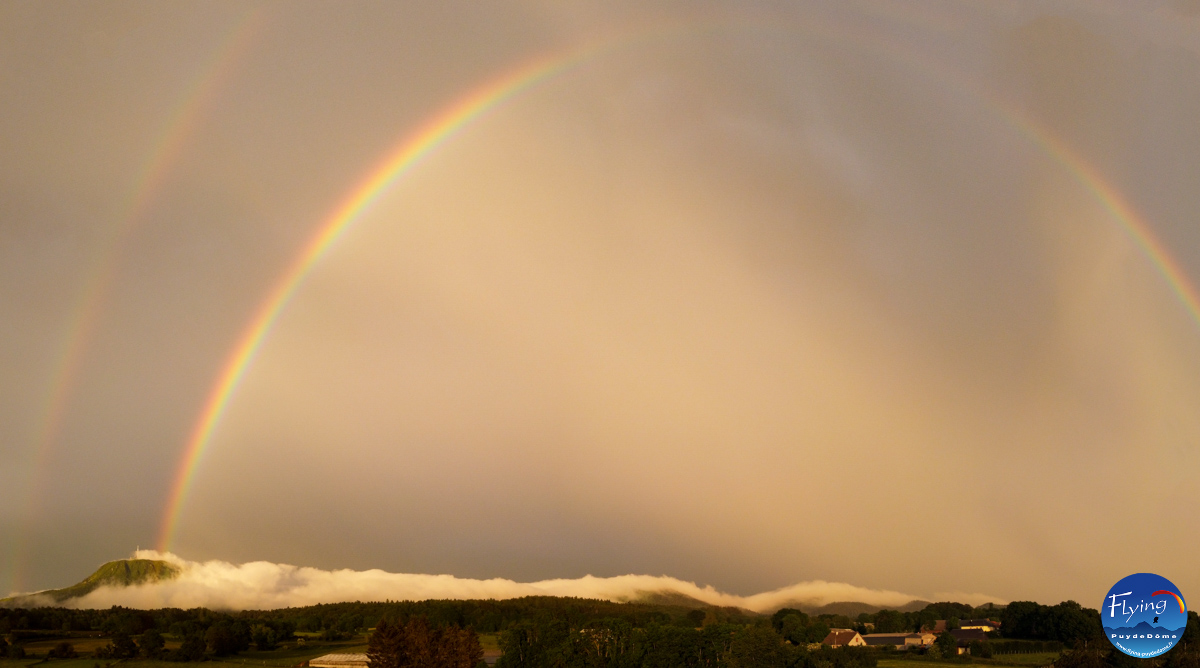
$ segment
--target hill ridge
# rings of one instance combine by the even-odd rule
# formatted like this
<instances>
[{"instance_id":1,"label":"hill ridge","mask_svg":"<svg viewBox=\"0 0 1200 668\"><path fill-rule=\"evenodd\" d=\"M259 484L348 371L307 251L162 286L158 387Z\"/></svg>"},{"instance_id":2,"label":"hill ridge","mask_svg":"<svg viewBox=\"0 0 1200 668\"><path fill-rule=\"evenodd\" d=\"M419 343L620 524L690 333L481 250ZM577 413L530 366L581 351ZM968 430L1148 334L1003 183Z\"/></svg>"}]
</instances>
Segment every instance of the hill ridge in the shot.
<instances>
[{"instance_id":1,"label":"hill ridge","mask_svg":"<svg viewBox=\"0 0 1200 668\"><path fill-rule=\"evenodd\" d=\"M178 566L166 561L134 558L111 561L102 565L94 572L76 584L64 588L47 590L0 599L0 605L18 606L25 602L33 603L39 599L49 598L56 603L61 603L70 599L80 598L103 586L125 587L173 579L181 573L182 569Z\"/></svg>"}]
</instances>

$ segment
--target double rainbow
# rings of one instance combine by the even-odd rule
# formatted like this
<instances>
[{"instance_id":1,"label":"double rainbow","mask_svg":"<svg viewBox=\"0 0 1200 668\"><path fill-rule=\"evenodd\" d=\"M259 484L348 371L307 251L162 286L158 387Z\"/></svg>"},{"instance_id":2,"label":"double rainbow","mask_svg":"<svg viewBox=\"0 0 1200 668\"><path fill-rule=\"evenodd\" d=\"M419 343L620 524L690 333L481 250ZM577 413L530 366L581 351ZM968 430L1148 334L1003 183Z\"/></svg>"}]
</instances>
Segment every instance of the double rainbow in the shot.
<instances>
[{"instance_id":1,"label":"double rainbow","mask_svg":"<svg viewBox=\"0 0 1200 668\"><path fill-rule=\"evenodd\" d=\"M188 438L182 459L175 472L160 527L158 549L168 552L179 524L181 512L199 463L232 396L272 326L306 276L336 240L397 180L429 153L482 114L549 77L564 71L616 45L614 40L595 46L539 59L488 82L441 111L415 133L392 150L320 225L318 230L274 286L246 328L223 367ZM950 72L947 77L1070 172L1075 179L1098 200L1112 218L1154 264L1194 321L1200 325L1200 298L1180 267L1153 233L1149 225L1112 186L1076 152L1035 123L991 101L989 97ZM876 36L862 41L849 34L850 39L872 50L881 50L926 70L941 71L946 69L914 56ZM777 25L769 25L767 30L779 30ZM848 36L844 31L836 36L843 39ZM710 22L699 27L713 27Z\"/></svg>"}]
</instances>

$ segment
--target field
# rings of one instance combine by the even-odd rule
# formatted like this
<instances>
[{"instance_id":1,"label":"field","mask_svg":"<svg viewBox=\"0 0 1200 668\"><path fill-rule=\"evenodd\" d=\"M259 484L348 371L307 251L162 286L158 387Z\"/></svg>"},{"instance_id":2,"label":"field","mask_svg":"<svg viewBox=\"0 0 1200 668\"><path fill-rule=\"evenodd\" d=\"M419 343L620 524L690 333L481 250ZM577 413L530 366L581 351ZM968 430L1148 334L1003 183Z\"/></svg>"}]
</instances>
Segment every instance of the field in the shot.
<instances>
[{"instance_id":1,"label":"field","mask_svg":"<svg viewBox=\"0 0 1200 668\"><path fill-rule=\"evenodd\" d=\"M1038 668L1049 665L1059 657L1058 653L1043 652L1045 653L1011 654L997 655L991 659L972 659L969 664L958 660L930 660L914 658L887 658L878 660L878 668L944 668L950 666L1018 666L1024 668Z\"/></svg>"},{"instance_id":2,"label":"field","mask_svg":"<svg viewBox=\"0 0 1200 668\"><path fill-rule=\"evenodd\" d=\"M207 659L203 665L210 668L244 668L264 665L269 668L293 668L312 658L329 653L353 653L366 651L365 637L361 636L351 640L338 642L318 641L315 634L299 632L305 643L290 642L273 651L259 651L251 649L232 657ZM91 656L95 649L109 642L109 638L81 634L68 639L82 657L68 660L45 660L45 653L64 638L49 639L26 643L25 648L34 655L21 661L0 659L0 668L26 668L35 664L49 668L107 668L119 662L113 661L100 661ZM878 660L878 668L943 668L977 666L1040 668L1050 665L1060 654L1044 652L1038 653L998 655L991 659L952 660L933 660L920 657L894 656ZM489 665L499 656L499 634L480 634L479 638ZM189 664L137 659L118 663L133 663L139 668L178 668ZM167 649L178 647L178 639L168 638Z\"/></svg>"},{"instance_id":3,"label":"field","mask_svg":"<svg viewBox=\"0 0 1200 668\"><path fill-rule=\"evenodd\" d=\"M267 666L273 668L293 668L312 658L330 653L357 653L366 651L366 641L361 637L354 640L339 642L307 642L303 646L291 641L272 651L259 651L251 649L234 656L222 658L207 658L203 665L212 668L243 668L247 666ZM122 661L102 661L90 656L96 648L108 643L110 639L76 637L68 639L82 656L76 659L63 659L45 660L45 653L62 639L32 642L25 645L27 651L37 655L23 660L0 659L0 668L23 668L36 664L52 668L102 668L119 663L124 664L135 664L140 668L179 668L188 664L141 659ZM168 638L167 649L178 647L179 643ZM301 637L307 634L298 633Z\"/></svg>"}]
</instances>

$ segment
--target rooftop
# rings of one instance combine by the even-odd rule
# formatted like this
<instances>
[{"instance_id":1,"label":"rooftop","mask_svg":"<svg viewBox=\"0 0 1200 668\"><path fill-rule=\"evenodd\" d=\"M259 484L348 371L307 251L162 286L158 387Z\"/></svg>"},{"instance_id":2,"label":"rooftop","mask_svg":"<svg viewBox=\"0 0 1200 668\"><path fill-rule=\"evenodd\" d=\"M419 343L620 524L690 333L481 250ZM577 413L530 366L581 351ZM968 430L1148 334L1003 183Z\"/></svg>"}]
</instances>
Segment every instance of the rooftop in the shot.
<instances>
[{"instance_id":1,"label":"rooftop","mask_svg":"<svg viewBox=\"0 0 1200 668\"><path fill-rule=\"evenodd\" d=\"M333 653L314 658L309 660L309 666L332 666L341 665L352 666L350 665L364 666L368 664L369 660L367 654L355 653Z\"/></svg>"}]
</instances>

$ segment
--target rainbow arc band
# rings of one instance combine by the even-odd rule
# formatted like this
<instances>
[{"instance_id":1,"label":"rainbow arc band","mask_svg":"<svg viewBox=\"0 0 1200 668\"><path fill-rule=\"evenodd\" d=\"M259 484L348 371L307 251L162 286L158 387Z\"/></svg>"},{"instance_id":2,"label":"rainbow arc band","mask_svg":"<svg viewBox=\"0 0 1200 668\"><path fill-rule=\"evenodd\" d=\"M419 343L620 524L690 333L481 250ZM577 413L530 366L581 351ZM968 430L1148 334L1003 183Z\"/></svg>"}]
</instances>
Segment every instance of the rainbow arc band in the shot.
<instances>
[{"instance_id":1,"label":"rainbow arc band","mask_svg":"<svg viewBox=\"0 0 1200 668\"><path fill-rule=\"evenodd\" d=\"M1159 590L1152 593L1151 597L1162 595L1169 595L1174 597L1177 601L1179 605L1181 614L1186 614L1186 608L1183 600L1177 593L1166 590Z\"/></svg>"},{"instance_id":2,"label":"rainbow arc band","mask_svg":"<svg viewBox=\"0 0 1200 668\"><path fill-rule=\"evenodd\" d=\"M198 465L233 394L278 317L308 273L351 224L362 216L389 186L450 137L489 110L551 76L564 72L599 54L641 38L723 27L742 27L789 32L788 28L772 23L723 22L719 20L693 23L664 30L643 30L630 37L597 41L587 46L538 59L486 83L438 113L409 138L401 142L318 227L317 232L272 288L244 331L222 369L191 432L172 481L159 531L158 550L169 551ZM879 35L862 37L845 30L829 30L839 39L908 63L913 69L934 71L976 100L1064 168L1092 195L1153 263L1196 324L1200 326L1200 297L1178 264L1131 205L1079 155L1036 123L1001 105L956 74Z\"/></svg>"},{"instance_id":3,"label":"rainbow arc band","mask_svg":"<svg viewBox=\"0 0 1200 668\"><path fill-rule=\"evenodd\" d=\"M316 234L276 284L237 343L234 353L225 365L188 440L184 455L176 473L161 527L158 545L161 551L169 551L183 502L189 490L195 469L232 395L273 324L307 274L352 222L361 216L393 182L457 131L490 109L544 79L584 61L595 49L583 49L566 55L539 59L492 81L443 110L390 154L319 227Z\"/></svg>"},{"instance_id":4,"label":"rainbow arc band","mask_svg":"<svg viewBox=\"0 0 1200 668\"><path fill-rule=\"evenodd\" d=\"M177 163L224 82L228 80L247 51L266 14L261 8L247 10L228 28L178 99L136 175L114 227L107 235L87 270L53 363L47 392L37 419L37 427L33 440L33 462L22 517L31 519L42 488L46 469L60 431L72 391L76 387L87 347L101 320L103 308L117 275L120 253L125 241L145 218L173 167ZM12 586L19 587L23 571L26 527L14 541L11 561L13 565Z\"/></svg>"}]
</instances>

